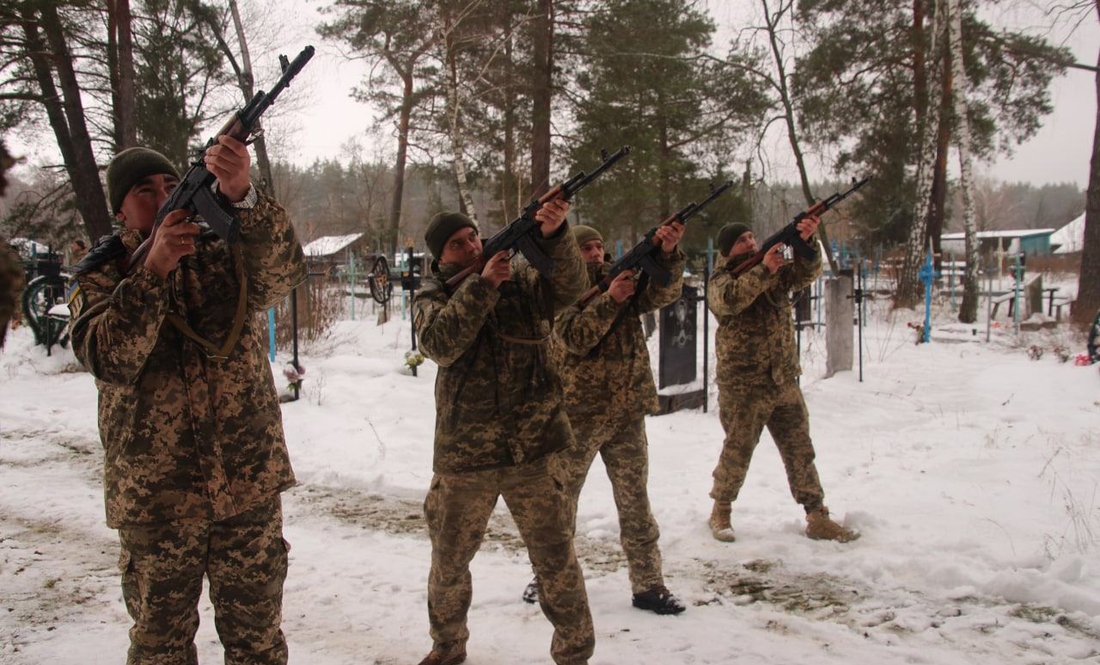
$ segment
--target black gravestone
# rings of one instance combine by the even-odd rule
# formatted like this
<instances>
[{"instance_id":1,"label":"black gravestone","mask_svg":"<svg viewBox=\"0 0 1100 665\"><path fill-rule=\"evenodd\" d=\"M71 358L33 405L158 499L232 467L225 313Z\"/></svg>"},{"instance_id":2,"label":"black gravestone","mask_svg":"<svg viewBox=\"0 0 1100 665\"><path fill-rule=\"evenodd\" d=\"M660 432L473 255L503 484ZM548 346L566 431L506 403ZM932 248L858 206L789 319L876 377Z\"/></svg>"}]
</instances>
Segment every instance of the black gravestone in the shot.
<instances>
[{"instance_id":1,"label":"black gravestone","mask_svg":"<svg viewBox=\"0 0 1100 665\"><path fill-rule=\"evenodd\" d=\"M420 289L424 265L424 256L408 256L406 260L407 264L405 269L401 272L401 282L403 290L410 291L415 291Z\"/></svg>"},{"instance_id":2,"label":"black gravestone","mask_svg":"<svg viewBox=\"0 0 1100 665\"><path fill-rule=\"evenodd\" d=\"M813 316L812 311L812 298L811 287L808 286L796 294L794 307L795 313L795 321L800 327L812 323Z\"/></svg>"},{"instance_id":3,"label":"black gravestone","mask_svg":"<svg viewBox=\"0 0 1100 665\"><path fill-rule=\"evenodd\" d=\"M697 372L697 329L696 318L697 288L685 285L681 298L674 303L661 309L660 314L659 359L659 388L674 385L690 384L696 380Z\"/></svg>"}]
</instances>

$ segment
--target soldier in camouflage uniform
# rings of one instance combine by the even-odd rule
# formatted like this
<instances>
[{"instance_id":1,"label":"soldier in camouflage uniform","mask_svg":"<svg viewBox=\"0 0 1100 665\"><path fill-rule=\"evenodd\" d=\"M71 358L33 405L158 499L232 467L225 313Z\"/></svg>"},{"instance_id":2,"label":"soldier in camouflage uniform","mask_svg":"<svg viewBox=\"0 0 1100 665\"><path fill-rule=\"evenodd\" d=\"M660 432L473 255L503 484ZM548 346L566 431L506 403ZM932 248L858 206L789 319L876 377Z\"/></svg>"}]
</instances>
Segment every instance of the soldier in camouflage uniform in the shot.
<instances>
[{"instance_id":1,"label":"soldier in camouflage uniform","mask_svg":"<svg viewBox=\"0 0 1100 665\"><path fill-rule=\"evenodd\" d=\"M652 282L644 274L636 281L631 271L622 272L612 280L606 292L565 309L556 319L555 345L565 392L566 408L578 444L558 454L567 475L567 488L572 500L571 522L575 522L577 505L587 474L597 453L601 456L610 480L619 518L621 543L627 559L634 606L661 614L679 614L686 607L665 588L658 542L660 531L651 511L647 492L648 462L645 416L659 411L648 350L640 316L675 302L681 295L685 256L677 247L685 228L678 222L660 227L655 234L662 248L653 255L657 263L673 277L666 287ZM595 286L608 275L611 265L606 261L602 236L593 227L575 226L574 235L588 268L588 286Z\"/></svg>"},{"instance_id":2,"label":"soldier in camouflage uniform","mask_svg":"<svg viewBox=\"0 0 1100 665\"><path fill-rule=\"evenodd\" d=\"M204 575L209 579L216 626L229 665L285 665L288 651L280 625L288 546L283 539L280 493L295 483L284 438L280 410L258 314L280 301L307 276L302 251L284 208L252 187L248 177L250 157L244 144L223 136L205 155L206 166L217 178L217 196L239 222L240 237L232 247L182 210L169 213L155 234L145 261L128 272L128 258L150 231L158 209L180 180L176 168L157 152L135 147L117 154L107 169L108 200L123 228L101 240L76 268L71 299L73 351L96 379L99 392L99 429L105 453L104 480L107 524L120 532L123 597L133 620L127 665L197 664L194 642Z\"/></svg>"},{"instance_id":3,"label":"soldier in camouflage uniform","mask_svg":"<svg viewBox=\"0 0 1100 665\"><path fill-rule=\"evenodd\" d=\"M821 272L820 250L811 261L797 256L791 265L784 260L782 243L770 248L760 264L735 277L731 270L758 251L757 241L747 225L735 222L722 228L717 241L725 262L717 267L709 285L708 306L719 321L716 344L718 360L717 379L719 390L720 418L726 435L720 459L713 473L712 497L715 501L709 523L713 536L720 541L733 541L735 537L730 520L732 502L736 500L763 427L769 428L785 466L792 497L806 509L808 538L847 542L859 536L830 519L814 462L815 454L809 433L808 413L796 378L801 374L794 334L789 294L811 284ZM803 239L810 241L820 221L811 215L797 225Z\"/></svg>"},{"instance_id":4,"label":"soldier in camouflage uniform","mask_svg":"<svg viewBox=\"0 0 1100 665\"><path fill-rule=\"evenodd\" d=\"M23 271L21 259L16 251L8 245L6 241L0 238L0 348L3 348L9 323L16 309L16 304L22 289L23 279ZM7 186L6 171L14 165L15 161L7 151L5 145L0 141L0 198L4 195Z\"/></svg>"},{"instance_id":5,"label":"soldier in camouflage uniform","mask_svg":"<svg viewBox=\"0 0 1100 665\"><path fill-rule=\"evenodd\" d=\"M498 497L503 496L524 541L539 580L541 608L555 628L550 652L557 665L584 665L593 652L595 639L582 572L574 551L569 497L564 488L564 479L551 453L570 447L575 442L564 407L560 380L548 358L554 315L575 301L586 286L584 265L565 219L568 203L552 199L535 214L541 228L540 246L554 262L553 277L541 276L532 266L511 266L507 251L489 257L480 273L471 274L452 289L445 281L480 260L482 244L472 220L459 213L442 213L431 220L424 239L436 260L415 299L415 325L423 354L438 364L433 476L424 506L433 547L428 589L428 608L433 648L420 665L454 665L466 661L467 619L472 593L469 564L479 548Z\"/></svg>"}]
</instances>

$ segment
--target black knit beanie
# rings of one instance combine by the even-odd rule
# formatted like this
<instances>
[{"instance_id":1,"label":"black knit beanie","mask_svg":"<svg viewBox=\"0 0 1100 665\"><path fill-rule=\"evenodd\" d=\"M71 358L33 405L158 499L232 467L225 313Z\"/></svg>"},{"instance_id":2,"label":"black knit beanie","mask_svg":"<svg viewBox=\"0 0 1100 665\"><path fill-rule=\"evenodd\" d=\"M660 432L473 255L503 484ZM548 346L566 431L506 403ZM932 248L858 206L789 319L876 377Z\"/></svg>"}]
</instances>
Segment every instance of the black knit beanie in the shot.
<instances>
[{"instance_id":1,"label":"black knit beanie","mask_svg":"<svg viewBox=\"0 0 1100 665\"><path fill-rule=\"evenodd\" d=\"M106 179L108 198L112 213L118 213L127 194L136 183L150 175L169 174L179 178L179 174L175 166L163 155L151 149L140 147L133 147L120 152L112 159L107 168Z\"/></svg>"},{"instance_id":2,"label":"black knit beanie","mask_svg":"<svg viewBox=\"0 0 1100 665\"><path fill-rule=\"evenodd\" d=\"M720 252L723 257L727 256L730 250L740 236L747 232L751 231L750 227L743 223L737 222L726 225L720 229L717 238L717 244Z\"/></svg>"},{"instance_id":3,"label":"black knit beanie","mask_svg":"<svg viewBox=\"0 0 1100 665\"><path fill-rule=\"evenodd\" d=\"M429 223L425 232L424 239L435 260L439 260L447 240L458 230L468 227L476 229L476 224L467 216L459 212L443 212L434 216Z\"/></svg>"},{"instance_id":4,"label":"black knit beanie","mask_svg":"<svg viewBox=\"0 0 1100 665\"><path fill-rule=\"evenodd\" d=\"M577 245L582 246L586 243L596 239L602 243L603 239L601 235L595 228L585 225L574 225L572 229Z\"/></svg>"}]
</instances>

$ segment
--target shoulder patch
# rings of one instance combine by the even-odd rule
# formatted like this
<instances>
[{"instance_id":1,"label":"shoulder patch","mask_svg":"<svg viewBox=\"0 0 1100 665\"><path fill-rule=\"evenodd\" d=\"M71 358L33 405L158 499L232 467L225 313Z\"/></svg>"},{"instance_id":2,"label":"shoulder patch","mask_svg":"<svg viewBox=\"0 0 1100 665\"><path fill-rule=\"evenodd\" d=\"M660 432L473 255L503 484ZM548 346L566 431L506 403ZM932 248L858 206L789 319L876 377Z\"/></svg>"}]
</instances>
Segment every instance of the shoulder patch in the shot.
<instances>
[{"instance_id":1,"label":"shoulder patch","mask_svg":"<svg viewBox=\"0 0 1100 665\"><path fill-rule=\"evenodd\" d=\"M86 303L86 299L80 287L78 282L74 280L67 293L67 301L73 321L79 317Z\"/></svg>"}]
</instances>

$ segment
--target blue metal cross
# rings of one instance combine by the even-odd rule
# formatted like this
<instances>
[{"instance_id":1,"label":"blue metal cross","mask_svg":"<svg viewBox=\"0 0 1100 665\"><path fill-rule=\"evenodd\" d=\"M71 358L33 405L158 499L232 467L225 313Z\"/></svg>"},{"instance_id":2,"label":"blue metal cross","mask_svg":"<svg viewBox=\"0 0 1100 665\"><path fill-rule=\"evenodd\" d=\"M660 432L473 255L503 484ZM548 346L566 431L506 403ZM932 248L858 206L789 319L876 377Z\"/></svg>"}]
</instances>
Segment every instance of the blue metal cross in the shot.
<instances>
[{"instance_id":1,"label":"blue metal cross","mask_svg":"<svg viewBox=\"0 0 1100 665\"><path fill-rule=\"evenodd\" d=\"M922 333L922 343L929 343L931 340L930 335L931 325L930 318L932 294L932 286L935 279L942 274L934 269L934 266L932 253L930 249L927 254L926 259L919 272L919 277L925 286L925 318Z\"/></svg>"}]
</instances>

